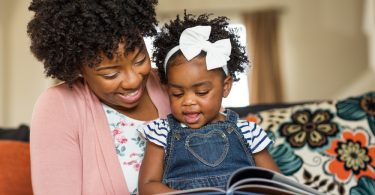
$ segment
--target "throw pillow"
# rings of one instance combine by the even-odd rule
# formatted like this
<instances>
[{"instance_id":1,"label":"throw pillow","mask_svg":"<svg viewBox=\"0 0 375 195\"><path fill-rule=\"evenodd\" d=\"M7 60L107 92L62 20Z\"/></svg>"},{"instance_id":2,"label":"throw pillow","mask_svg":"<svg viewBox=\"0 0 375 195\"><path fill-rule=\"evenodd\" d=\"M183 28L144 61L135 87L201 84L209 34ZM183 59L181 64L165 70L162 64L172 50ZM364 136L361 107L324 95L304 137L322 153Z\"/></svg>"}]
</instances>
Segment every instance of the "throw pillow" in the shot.
<instances>
[{"instance_id":1,"label":"throw pillow","mask_svg":"<svg viewBox=\"0 0 375 195\"><path fill-rule=\"evenodd\" d=\"M246 117L249 120L255 121L266 130L275 143L269 150L282 172L301 183L305 184L327 194L375 194L375 92L370 92L365 94L340 100L327 101L323 101L294 106L286 108L263 111L256 114L251 114Z\"/></svg>"}]
</instances>

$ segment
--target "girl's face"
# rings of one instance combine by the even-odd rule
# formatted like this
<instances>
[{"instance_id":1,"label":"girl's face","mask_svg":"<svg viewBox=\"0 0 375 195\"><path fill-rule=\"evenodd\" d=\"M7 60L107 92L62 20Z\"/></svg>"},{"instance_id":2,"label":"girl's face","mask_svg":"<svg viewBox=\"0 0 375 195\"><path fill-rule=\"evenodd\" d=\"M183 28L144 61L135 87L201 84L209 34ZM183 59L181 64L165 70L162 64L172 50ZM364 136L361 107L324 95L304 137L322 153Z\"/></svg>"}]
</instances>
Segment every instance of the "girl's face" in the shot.
<instances>
[{"instance_id":1,"label":"girl's face","mask_svg":"<svg viewBox=\"0 0 375 195\"><path fill-rule=\"evenodd\" d=\"M137 48L133 51L129 52L124 55L124 44L120 42L119 47L117 52L111 60L104 55L101 55L102 59L101 63L97 67L91 68L85 65L82 71L83 78L84 78L92 90L102 102L121 112L126 114L148 99L148 95L146 89L146 82L151 69L151 64L147 50L144 43L141 48Z\"/></svg>"},{"instance_id":2,"label":"girl's face","mask_svg":"<svg viewBox=\"0 0 375 195\"><path fill-rule=\"evenodd\" d=\"M221 69L216 69L208 71L206 68L205 57L198 56L188 62L182 55L178 55L168 66L167 72L168 80L168 92L171 105L172 114L181 122L192 128L199 128L208 123L217 121L224 120L224 116L220 114L222 98L227 97L230 91L232 83L232 77L225 77Z\"/></svg>"}]
</instances>

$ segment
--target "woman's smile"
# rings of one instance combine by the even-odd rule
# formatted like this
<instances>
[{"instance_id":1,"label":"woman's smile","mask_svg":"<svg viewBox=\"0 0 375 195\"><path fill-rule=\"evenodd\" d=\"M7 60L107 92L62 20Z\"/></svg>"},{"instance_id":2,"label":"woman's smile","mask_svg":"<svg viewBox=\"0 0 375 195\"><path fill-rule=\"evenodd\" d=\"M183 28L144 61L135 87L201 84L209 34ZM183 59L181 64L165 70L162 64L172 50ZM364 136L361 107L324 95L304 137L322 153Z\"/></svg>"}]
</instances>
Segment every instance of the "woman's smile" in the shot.
<instances>
[{"instance_id":1,"label":"woman's smile","mask_svg":"<svg viewBox=\"0 0 375 195\"><path fill-rule=\"evenodd\" d=\"M131 104L139 101L139 100L142 96L144 88L145 87L140 87L140 88L134 91L122 93L118 93L117 95L123 103L127 104Z\"/></svg>"}]
</instances>

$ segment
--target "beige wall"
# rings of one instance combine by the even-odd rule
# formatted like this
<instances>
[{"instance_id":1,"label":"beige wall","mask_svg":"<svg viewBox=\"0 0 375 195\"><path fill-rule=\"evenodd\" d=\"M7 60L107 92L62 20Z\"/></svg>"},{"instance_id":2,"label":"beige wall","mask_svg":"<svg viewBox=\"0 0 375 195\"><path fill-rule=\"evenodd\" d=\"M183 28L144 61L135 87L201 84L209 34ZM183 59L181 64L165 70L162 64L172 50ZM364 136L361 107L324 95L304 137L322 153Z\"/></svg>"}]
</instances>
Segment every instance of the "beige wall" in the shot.
<instances>
[{"instance_id":1,"label":"beige wall","mask_svg":"<svg viewBox=\"0 0 375 195\"><path fill-rule=\"evenodd\" d=\"M3 107L5 102L4 99L4 85L3 87L4 79L4 47L4 36L3 29L2 29L4 21L3 22L4 17L4 13L5 13L4 9L5 7L5 3L2 1L0 1L0 28L1 26L0 33L0 124L4 124L4 120L3 115L4 115L3 111L4 111Z\"/></svg>"},{"instance_id":2,"label":"beige wall","mask_svg":"<svg viewBox=\"0 0 375 195\"><path fill-rule=\"evenodd\" d=\"M44 77L43 74L42 64L37 62L29 50L29 39L26 32L26 27L27 23L31 17L31 13L27 9L29 2L24 0L2 0L1 13L1 33L3 36L3 43L1 49L1 68L1 86L2 92L1 96L2 100L0 120L0 126L17 126L21 123L29 124L31 114L34 103L39 95L51 82Z\"/></svg>"},{"instance_id":3,"label":"beige wall","mask_svg":"<svg viewBox=\"0 0 375 195\"><path fill-rule=\"evenodd\" d=\"M285 87L285 97L287 101L310 100L320 99L341 98L340 94L359 78L357 77L366 71L368 66L367 40L362 30L362 17L363 9L361 1L355 0L347 0L343 1L335 0L327 1L323 0L313 1L303 1L293 0L289 5L286 13L282 16L281 31L281 45L283 72Z\"/></svg>"},{"instance_id":4,"label":"beige wall","mask_svg":"<svg viewBox=\"0 0 375 195\"><path fill-rule=\"evenodd\" d=\"M228 0L191 0L187 1L175 0L159 0L157 11L161 21L172 15L182 13L184 8L196 13L207 11L220 15L230 16L236 23L241 21L241 13L270 8L279 8L283 10L280 22L280 34L281 56L283 71L286 101L299 101L319 99L341 98L347 95L354 95L370 90L375 90L374 72L368 71L370 66L369 60L370 52L368 45L370 41L364 36L362 23L363 17L363 0ZM21 123L29 123L34 102L40 93L50 85L51 81L44 78L41 62L36 61L29 51L29 40L26 33L26 26L31 16L27 9L29 1L25 0L0 0L0 7L0 122L0 126L17 126Z\"/></svg>"},{"instance_id":5,"label":"beige wall","mask_svg":"<svg viewBox=\"0 0 375 195\"><path fill-rule=\"evenodd\" d=\"M369 40L368 49L370 65L373 72L375 72L375 0L365 0L364 9L364 20L363 27L364 31L368 37Z\"/></svg>"}]
</instances>

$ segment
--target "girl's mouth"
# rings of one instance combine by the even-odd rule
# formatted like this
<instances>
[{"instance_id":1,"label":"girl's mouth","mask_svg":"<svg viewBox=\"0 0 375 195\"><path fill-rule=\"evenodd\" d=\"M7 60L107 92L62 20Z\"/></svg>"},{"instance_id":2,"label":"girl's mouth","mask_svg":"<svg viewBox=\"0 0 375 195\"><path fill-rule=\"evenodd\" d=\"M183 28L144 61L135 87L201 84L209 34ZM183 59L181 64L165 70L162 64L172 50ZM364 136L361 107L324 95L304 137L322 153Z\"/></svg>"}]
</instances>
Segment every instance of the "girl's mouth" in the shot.
<instances>
[{"instance_id":1,"label":"girl's mouth","mask_svg":"<svg viewBox=\"0 0 375 195\"><path fill-rule=\"evenodd\" d=\"M198 121L200 118L202 114L200 113L194 112L196 113L184 113L183 115L184 121L188 124L192 124L198 122Z\"/></svg>"}]
</instances>

